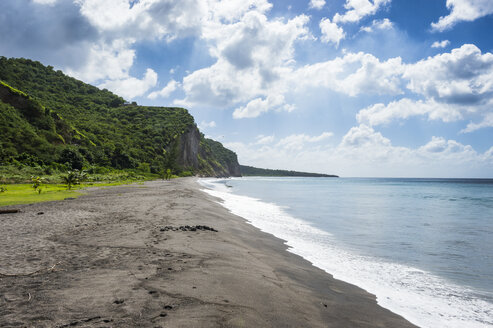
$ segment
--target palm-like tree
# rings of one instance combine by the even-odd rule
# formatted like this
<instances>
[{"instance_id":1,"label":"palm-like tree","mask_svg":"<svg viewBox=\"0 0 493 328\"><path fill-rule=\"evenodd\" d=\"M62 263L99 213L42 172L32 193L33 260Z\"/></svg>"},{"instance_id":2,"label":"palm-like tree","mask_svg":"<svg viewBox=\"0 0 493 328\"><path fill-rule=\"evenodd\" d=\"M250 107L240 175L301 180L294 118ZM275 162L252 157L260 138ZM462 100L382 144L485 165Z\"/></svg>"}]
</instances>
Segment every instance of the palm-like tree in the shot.
<instances>
[{"instance_id":1,"label":"palm-like tree","mask_svg":"<svg viewBox=\"0 0 493 328\"><path fill-rule=\"evenodd\" d=\"M72 171L68 171L67 175L63 176L62 178L65 183L67 186L68 190L71 190L72 186L78 183L78 175L76 172Z\"/></svg>"}]
</instances>

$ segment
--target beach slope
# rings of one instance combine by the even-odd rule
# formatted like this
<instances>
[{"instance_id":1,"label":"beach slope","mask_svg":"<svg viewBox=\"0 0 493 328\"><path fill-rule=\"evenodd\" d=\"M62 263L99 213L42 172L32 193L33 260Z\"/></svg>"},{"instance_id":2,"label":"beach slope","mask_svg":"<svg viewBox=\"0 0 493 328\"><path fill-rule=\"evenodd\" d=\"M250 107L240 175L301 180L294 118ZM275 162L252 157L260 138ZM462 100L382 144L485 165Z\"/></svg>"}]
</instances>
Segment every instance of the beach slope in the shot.
<instances>
[{"instance_id":1,"label":"beach slope","mask_svg":"<svg viewBox=\"0 0 493 328\"><path fill-rule=\"evenodd\" d=\"M401 317L379 306L374 296L355 286L336 280L300 257L287 252L283 241L262 232L233 215L201 190L195 179L190 178L92 190L78 199L18 206L22 212L0 215L0 327L415 327Z\"/></svg>"}]
</instances>

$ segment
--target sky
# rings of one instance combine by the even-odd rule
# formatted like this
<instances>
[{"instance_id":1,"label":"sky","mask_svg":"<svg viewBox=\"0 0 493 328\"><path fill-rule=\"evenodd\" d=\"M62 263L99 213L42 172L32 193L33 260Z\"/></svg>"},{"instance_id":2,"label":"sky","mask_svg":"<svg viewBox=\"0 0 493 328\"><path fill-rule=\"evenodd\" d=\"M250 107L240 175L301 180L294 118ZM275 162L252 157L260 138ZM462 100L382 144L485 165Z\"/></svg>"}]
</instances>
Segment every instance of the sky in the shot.
<instances>
[{"instance_id":1,"label":"sky","mask_svg":"<svg viewBox=\"0 0 493 328\"><path fill-rule=\"evenodd\" d=\"M262 167L329 173L349 177L493 177L493 0L168 0L1 0L0 5L0 56L29 58L49 65L85 82L110 90L130 101L143 105L184 107L188 109L205 135L219 141L237 153L241 164Z\"/></svg>"}]
</instances>

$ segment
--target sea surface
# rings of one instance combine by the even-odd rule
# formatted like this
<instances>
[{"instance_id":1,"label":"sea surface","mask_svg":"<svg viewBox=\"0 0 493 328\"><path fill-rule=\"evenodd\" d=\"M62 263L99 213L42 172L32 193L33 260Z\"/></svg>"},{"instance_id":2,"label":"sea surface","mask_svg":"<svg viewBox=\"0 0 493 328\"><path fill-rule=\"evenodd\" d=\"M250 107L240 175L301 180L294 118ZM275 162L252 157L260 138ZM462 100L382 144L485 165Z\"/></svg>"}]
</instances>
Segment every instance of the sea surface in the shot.
<instances>
[{"instance_id":1,"label":"sea surface","mask_svg":"<svg viewBox=\"0 0 493 328\"><path fill-rule=\"evenodd\" d=\"M205 192L222 199L221 203L233 213L244 218L253 225L286 241L290 251L301 256L338 279L357 285L377 296L378 303L421 327L493 327L493 180L463 179L282 178L247 177L230 179L201 179Z\"/></svg>"}]
</instances>

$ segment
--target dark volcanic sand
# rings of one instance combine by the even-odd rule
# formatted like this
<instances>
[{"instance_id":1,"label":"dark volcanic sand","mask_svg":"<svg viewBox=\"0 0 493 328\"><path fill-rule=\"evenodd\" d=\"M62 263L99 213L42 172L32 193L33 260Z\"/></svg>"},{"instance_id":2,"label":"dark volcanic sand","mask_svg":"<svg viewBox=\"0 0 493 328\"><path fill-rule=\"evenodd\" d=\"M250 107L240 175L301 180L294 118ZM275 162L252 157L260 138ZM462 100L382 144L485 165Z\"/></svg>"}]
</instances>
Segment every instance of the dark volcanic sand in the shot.
<instances>
[{"instance_id":1,"label":"dark volcanic sand","mask_svg":"<svg viewBox=\"0 0 493 328\"><path fill-rule=\"evenodd\" d=\"M414 327L406 320L377 305L374 296L352 285L336 280L301 258L288 252L282 241L260 231L229 212L200 190L194 179L179 179L171 181L159 181L136 185L93 190L79 199L20 206L21 213L0 215L0 327ZM217 230L199 229L178 229L185 226L204 225Z\"/></svg>"}]
</instances>

